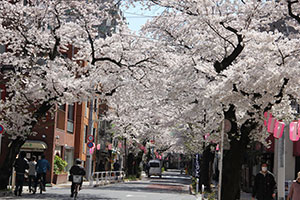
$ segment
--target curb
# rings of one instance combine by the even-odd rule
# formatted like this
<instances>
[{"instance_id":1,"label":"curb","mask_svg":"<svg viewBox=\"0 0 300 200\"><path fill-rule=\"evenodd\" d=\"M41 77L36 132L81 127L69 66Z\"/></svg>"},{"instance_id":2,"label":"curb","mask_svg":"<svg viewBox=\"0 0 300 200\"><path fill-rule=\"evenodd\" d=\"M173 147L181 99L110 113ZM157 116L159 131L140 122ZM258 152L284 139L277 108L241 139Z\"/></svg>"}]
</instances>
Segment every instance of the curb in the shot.
<instances>
[{"instance_id":1,"label":"curb","mask_svg":"<svg viewBox=\"0 0 300 200\"><path fill-rule=\"evenodd\" d=\"M11 196L13 194L12 191L0 191L0 197Z\"/></svg>"}]
</instances>

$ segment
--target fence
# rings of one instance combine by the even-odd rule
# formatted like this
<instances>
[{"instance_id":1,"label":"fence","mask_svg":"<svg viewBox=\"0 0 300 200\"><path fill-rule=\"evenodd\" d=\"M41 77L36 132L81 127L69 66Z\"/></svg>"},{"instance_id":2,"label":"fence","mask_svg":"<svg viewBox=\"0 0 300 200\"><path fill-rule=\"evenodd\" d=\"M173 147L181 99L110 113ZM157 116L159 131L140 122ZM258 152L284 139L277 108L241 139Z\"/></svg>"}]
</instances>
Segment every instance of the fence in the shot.
<instances>
[{"instance_id":1,"label":"fence","mask_svg":"<svg viewBox=\"0 0 300 200\"><path fill-rule=\"evenodd\" d=\"M89 185L92 186L96 186L103 185L111 183L123 181L125 177L125 172L123 171L104 171L102 172L94 172L90 178L90 182Z\"/></svg>"}]
</instances>

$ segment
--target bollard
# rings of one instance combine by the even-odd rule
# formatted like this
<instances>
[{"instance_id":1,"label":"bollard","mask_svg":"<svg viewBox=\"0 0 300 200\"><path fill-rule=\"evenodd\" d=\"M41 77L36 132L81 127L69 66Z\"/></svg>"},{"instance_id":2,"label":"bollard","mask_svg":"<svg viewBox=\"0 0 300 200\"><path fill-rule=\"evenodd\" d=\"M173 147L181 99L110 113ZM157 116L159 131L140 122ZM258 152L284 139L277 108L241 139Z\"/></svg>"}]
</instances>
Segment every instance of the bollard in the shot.
<instances>
[{"instance_id":1,"label":"bollard","mask_svg":"<svg viewBox=\"0 0 300 200\"><path fill-rule=\"evenodd\" d=\"M198 194L199 190L199 179L197 177L196 182L196 196Z\"/></svg>"},{"instance_id":2,"label":"bollard","mask_svg":"<svg viewBox=\"0 0 300 200\"><path fill-rule=\"evenodd\" d=\"M16 175L15 168L13 168L12 177L12 182L11 187L12 191L13 191L15 187Z\"/></svg>"}]
</instances>

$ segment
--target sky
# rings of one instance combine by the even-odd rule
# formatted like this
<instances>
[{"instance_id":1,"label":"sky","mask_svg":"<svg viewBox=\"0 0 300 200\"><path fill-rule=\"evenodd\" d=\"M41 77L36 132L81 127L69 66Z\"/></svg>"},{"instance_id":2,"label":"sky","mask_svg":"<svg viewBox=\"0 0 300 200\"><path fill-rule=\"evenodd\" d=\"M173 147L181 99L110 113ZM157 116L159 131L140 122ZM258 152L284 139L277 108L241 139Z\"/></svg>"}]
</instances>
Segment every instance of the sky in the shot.
<instances>
[{"instance_id":1,"label":"sky","mask_svg":"<svg viewBox=\"0 0 300 200\"><path fill-rule=\"evenodd\" d=\"M129 28L133 31L134 31L138 32L141 28L147 21L147 20L151 20L153 17L158 15L162 12L162 8L156 7L154 7L151 11L147 10L142 10L142 6L138 4L136 4L136 7L131 7L128 9L127 9L123 7L121 8L123 12L125 18L128 23Z\"/></svg>"}]
</instances>

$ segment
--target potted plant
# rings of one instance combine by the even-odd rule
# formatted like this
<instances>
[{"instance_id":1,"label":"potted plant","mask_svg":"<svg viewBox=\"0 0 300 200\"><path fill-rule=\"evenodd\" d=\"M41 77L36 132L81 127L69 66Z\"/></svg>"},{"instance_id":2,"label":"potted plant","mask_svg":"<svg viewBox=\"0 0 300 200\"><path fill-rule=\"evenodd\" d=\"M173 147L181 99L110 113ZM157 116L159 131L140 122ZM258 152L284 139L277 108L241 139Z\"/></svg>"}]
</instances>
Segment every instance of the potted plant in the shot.
<instances>
[{"instance_id":1,"label":"potted plant","mask_svg":"<svg viewBox=\"0 0 300 200\"><path fill-rule=\"evenodd\" d=\"M68 175L66 171L65 173L65 168L68 164L67 162L57 155L56 155L54 159L54 173L53 182L54 184L58 184L67 182L68 178Z\"/></svg>"}]
</instances>

